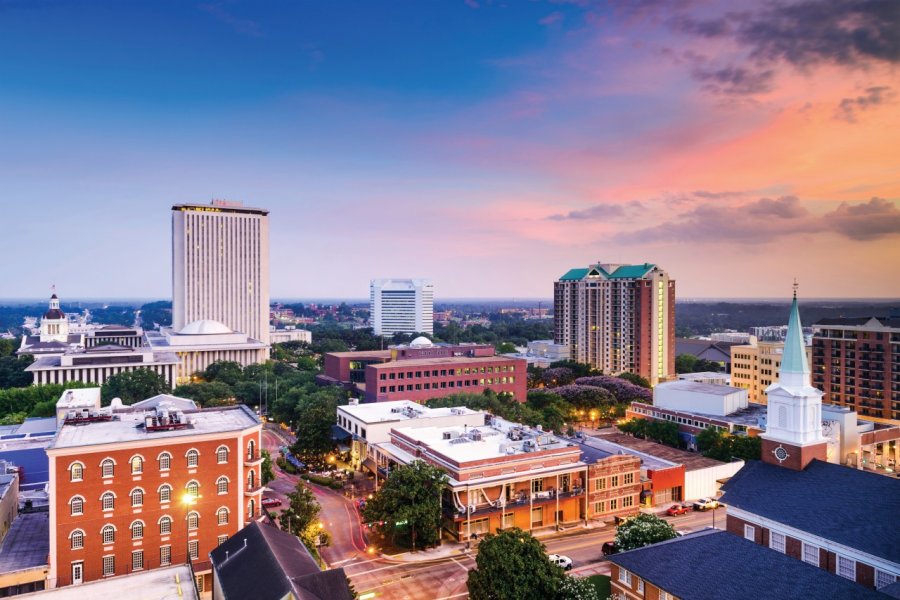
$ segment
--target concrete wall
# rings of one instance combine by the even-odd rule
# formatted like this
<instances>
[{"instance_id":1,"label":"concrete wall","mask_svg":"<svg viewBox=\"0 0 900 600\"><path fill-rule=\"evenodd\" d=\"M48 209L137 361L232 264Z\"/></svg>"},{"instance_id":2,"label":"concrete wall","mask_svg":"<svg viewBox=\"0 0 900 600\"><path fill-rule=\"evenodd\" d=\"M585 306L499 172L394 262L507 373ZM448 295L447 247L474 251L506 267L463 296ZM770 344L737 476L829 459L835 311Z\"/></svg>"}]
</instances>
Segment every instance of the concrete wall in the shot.
<instances>
[{"instance_id":1,"label":"concrete wall","mask_svg":"<svg viewBox=\"0 0 900 600\"><path fill-rule=\"evenodd\" d=\"M731 477L737 473L744 465L744 461L736 461L728 463L724 463L718 466L689 471L685 472L685 499L691 500L706 497L715 497L719 489L720 485L717 480Z\"/></svg>"}]
</instances>

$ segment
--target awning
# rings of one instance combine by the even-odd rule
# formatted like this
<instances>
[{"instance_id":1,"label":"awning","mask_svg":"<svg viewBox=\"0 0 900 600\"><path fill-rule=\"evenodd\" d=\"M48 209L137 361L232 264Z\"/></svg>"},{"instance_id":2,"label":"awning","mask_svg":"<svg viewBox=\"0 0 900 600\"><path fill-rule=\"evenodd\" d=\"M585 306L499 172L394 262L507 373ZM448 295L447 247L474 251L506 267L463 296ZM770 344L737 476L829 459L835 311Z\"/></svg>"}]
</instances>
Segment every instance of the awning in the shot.
<instances>
[{"instance_id":1,"label":"awning","mask_svg":"<svg viewBox=\"0 0 900 600\"><path fill-rule=\"evenodd\" d=\"M362 463L362 467L369 471L374 473L376 469L376 464L374 459L368 456Z\"/></svg>"},{"instance_id":2,"label":"awning","mask_svg":"<svg viewBox=\"0 0 900 600\"><path fill-rule=\"evenodd\" d=\"M347 431L341 427L337 425L332 425L332 440L337 441L346 441L351 438L351 434Z\"/></svg>"}]
</instances>

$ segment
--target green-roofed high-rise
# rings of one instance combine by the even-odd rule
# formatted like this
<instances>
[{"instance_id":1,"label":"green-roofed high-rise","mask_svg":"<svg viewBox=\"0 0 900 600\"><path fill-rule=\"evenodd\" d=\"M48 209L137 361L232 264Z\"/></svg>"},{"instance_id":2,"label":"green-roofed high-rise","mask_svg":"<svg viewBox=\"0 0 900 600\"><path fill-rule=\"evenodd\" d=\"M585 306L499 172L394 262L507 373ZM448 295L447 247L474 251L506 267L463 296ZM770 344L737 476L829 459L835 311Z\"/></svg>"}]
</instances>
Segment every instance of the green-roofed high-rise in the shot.
<instances>
[{"instance_id":1,"label":"green-roofed high-rise","mask_svg":"<svg viewBox=\"0 0 900 600\"><path fill-rule=\"evenodd\" d=\"M555 343L568 346L571 360L588 364L608 374L630 372L646 377L653 385L674 375L675 318L675 281L657 265L647 263L635 265L596 263L584 268L569 269L554 285Z\"/></svg>"}]
</instances>

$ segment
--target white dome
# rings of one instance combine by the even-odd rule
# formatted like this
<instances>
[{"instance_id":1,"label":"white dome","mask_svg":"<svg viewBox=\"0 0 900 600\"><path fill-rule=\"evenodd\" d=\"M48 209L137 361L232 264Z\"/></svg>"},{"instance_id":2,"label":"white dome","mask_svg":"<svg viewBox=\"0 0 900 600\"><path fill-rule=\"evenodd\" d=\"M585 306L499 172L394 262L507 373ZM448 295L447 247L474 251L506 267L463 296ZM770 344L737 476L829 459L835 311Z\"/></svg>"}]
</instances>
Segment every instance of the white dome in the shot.
<instances>
[{"instance_id":1,"label":"white dome","mask_svg":"<svg viewBox=\"0 0 900 600\"><path fill-rule=\"evenodd\" d=\"M192 322L183 327L178 334L191 335L222 334L227 334L234 333L227 326L220 322L213 320L204 319Z\"/></svg>"},{"instance_id":2,"label":"white dome","mask_svg":"<svg viewBox=\"0 0 900 600\"><path fill-rule=\"evenodd\" d=\"M433 345L432 341L427 338L428 337L423 336L419 336L410 342L410 347L418 348L425 347L432 347Z\"/></svg>"}]
</instances>

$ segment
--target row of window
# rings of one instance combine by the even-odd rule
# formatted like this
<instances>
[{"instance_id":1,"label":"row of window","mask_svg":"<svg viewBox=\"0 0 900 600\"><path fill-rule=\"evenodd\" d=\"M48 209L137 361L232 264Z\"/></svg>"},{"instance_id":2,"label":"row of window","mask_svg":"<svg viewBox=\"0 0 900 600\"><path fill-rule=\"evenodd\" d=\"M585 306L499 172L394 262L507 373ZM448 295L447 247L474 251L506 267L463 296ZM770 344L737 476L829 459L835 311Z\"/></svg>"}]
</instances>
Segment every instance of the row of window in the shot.
<instances>
[{"instance_id":1,"label":"row of window","mask_svg":"<svg viewBox=\"0 0 900 600\"><path fill-rule=\"evenodd\" d=\"M640 594L644 594L644 580L638 577L632 575L632 573L620 567L618 581L632 590L634 584L636 583L636 592ZM660 600L665 600L668 598L668 594L664 591L660 590L659 595Z\"/></svg>"},{"instance_id":2,"label":"row of window","mask_svg":"<svg viewBox=\"0 0 900 600\"><path fill-rule=\"evenodd\" d=\"M102 558L103 577L115 576L115 555L107 555ZM145 569L144 554L143 550L132 551L131 571L139 571ZM160 566L167 566L171 564L171 546L161 546L159 552L160 562ZM191 561L199 559L199 541L193 540L188 543L188 550ZM229 539L227 535L217 536L217 544L220 545ZM82 563L72 563L75 564L84 564Z\"/></svg>"},{"instance_id":3,"label":"row of window","mask_svg":"<svg viewBox=\"0 0 900 600\"><path fill-rule=\"evenodd\" d=\"M397 392L419 390L442 389L458 387L470 387L480 385L487 385L510 384L516 383L514 377L504 377L500 378L486 378L467 380L418 384L380 386L379 393Z\"/></svg>"},{"instance_id":4,"label":"row of window","mask_svg":"<svg viewBox=\"0 0 900 600\"><path fill-rule=\"evenodd\" d=\"M616 498L603 501L598 501L593 503L594 514L601 514L635 506L635 496L626 496L621 498Z\"/></svg>"},{"instance_id":5,"label":"row of window","mask_svg":"<svg viewBox=\"0 0 900 600\"><path fill-rule=\"evenodd\" d=\"M630 485L635 483L635 473L632 472L621 475L615 475L608 477L600 477L593 480L594 484L594 491L598 491L618 487L621 485Z\"/></svg>"},{"instance_id":6,"label":"row of window","mask_svg":"<svg viewBox=\"0 0 900 600\"><path fill-rule=\"evenodd\" d=\"M409 379L426 377L430 377L477 374L483 374L515 372L515 365L502 365L504 366L471 367L452 369L447 369L382 373L379 374L379 380Z\"/></svg>"},{"instance_id":7,"label":"row of window","mask_svg":"<svg viewBox=\"0 0 900 600\"><path fill-rule=\"evenodd\" d=\"M74 529L69 536L71 550L83 549L86 535L85 531L81 529ZM111 544L115 542L116 536L116 527L111 524L106 524L101 528L100 535L103 544ZM140 520L135 520L129 527L132 540L143 539L145 531L145 522ZM165 515L158 519L159 535L168 535L172 533L173 521L171 516ZM231 511L226 507L220 507L216 512L216 520L218 525L228 525ZM192 510L187 516L187 529L196 531L199 527L200 516L198 512Z\"/></svg>"},{"instance_id":8,"label":"row of window","mask_svg":"<svg viewBox=\"0 0 900 600\"><path fill-rule=\"evenodd\" d=\"M83 496L73 496L69 501L71 515L83 515L85 500ZM111 491L105 491L100 498L101 506L103 511L114 510L116 494ZM143 506L144 502L145 491L139 487L131 490L129 494L132 508ZM173 488L170 484L162 484L158 489L158 496L161 503L171 503ZM228 494L230 481L226 476L220 476L216 482L216 490L218 495ZM185 493L195 498L199 497L200 482L193 480L186 484ZM248 475L248 486L251 490L255 485L255 474L252 470Z\"/></svg>"}]
</instances>

